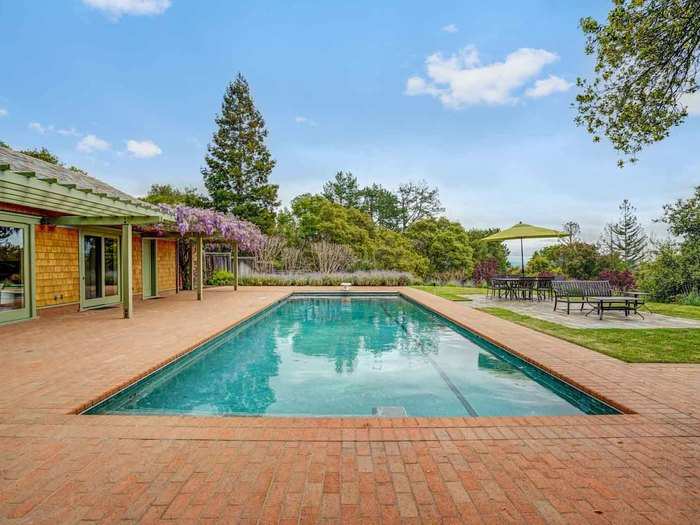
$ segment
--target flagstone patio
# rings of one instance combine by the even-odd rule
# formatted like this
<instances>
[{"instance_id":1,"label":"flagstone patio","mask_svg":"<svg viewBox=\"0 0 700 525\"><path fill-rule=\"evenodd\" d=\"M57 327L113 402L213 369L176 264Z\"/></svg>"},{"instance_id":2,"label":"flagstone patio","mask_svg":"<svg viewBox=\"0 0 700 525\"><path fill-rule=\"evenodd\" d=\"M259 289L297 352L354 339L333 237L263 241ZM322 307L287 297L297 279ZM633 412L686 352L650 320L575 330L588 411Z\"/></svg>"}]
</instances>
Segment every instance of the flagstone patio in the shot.
<instances>
[{"instance_id":1,"label":"flagstone patio","mask_svg":"<svg viewBox=\"0 0 700 525\"><path fill-rule=\"evenodd\" d=\"M190 292L135 305L135 318L123 321L118 309L47 315L35 321L0 327L0 521L11 523L51 523L136 521L144 523L207 522L313 523L320 522L415 523L453 522L486 523L697 523L700 519L700 365L628 364L417 290L401 289L404 294L623 409L627 414L612 416L489 418L240 418L148 416L82 416L76 412L292 292L292 288L207 289L204 302L194 301Z\"/></svg>"},{"instance_id":2,"label":"flagstone patio","mask_svg":"<svg viewBox=\"0 0 700 525\"><path fill-rule=\"evenodd\" d=\"M553 310L554 302L546 300L538 301L511 300L483 295L472 295L465 296L472 301L466 305L474 308L491 307L501 307L522 314L563 325L572 328L627 328L631 329L670 328L700 328L700 321L669 316L656 313L644 306L640 310L641 316L632 314L627 317L622 311L606 311L601 321L595 312L587 315L592 308L586 305L582 311L579 305L571 305L570 315L566 313L566 304L559 305L557 311Z\"/></svg>"}]
</instances>

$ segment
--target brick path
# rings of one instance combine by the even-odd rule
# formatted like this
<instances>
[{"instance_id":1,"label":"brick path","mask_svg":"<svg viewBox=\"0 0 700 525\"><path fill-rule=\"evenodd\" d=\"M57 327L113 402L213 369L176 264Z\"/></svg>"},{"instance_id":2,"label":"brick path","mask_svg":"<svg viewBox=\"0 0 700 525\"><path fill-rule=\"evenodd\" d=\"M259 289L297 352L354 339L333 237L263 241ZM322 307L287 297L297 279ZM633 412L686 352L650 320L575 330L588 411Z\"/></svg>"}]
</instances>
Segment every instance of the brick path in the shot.
<instances>
[{"instance_id":1,"label":"brick path","mask_svg":"<svg viewBox=\"0 0 700 525\"><path fill-rule=\"evenodd\" d=\"M221 522L298 523L329 522L404 523L691 523L700 521L700 418L697 407L700 388L699 365L630 365L416 290L403 290L407 295L633 413L615 416L504 418L208 418L203 417L83 416L69 414L289 293L289 288L248 289L235 294L228 289L208 290L203 304L192 300L190 293L137 304L135 319L123 321L116 310L54 315L0 329L0 521L12 523L50 523L135 521L169 523Z\"/></svg>"}]
</instances>

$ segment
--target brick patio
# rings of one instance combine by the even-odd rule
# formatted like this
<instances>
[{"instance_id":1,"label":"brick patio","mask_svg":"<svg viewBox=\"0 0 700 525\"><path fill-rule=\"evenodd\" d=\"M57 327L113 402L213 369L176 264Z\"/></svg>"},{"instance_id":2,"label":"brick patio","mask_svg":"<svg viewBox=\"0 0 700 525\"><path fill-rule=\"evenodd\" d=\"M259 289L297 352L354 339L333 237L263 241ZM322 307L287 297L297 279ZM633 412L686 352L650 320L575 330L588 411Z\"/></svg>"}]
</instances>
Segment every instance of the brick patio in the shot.
<instances>
[{"instance_id":1,"label":"brick patio","mask_svg":"<svg viewBox=\"0 0 700 525\"><path fill-rule=\"evenodd\" d=\"M247 288L235 293L229 289L207 290L204 303L195 302L189 292L136 305L136 318L123 321L118 310L51 314L38 320L0 327L0 521L14 523L57 523L87 521L305 523L309 522L426 523L446 522L625 523L691 523L700 521L700 365L631 365L416 290L402 290L406 295L630 412L619 416L503 418L322 418L235 418L71 415L78 410L288 294L289 288Z\"/></svg>"}]
</instances>

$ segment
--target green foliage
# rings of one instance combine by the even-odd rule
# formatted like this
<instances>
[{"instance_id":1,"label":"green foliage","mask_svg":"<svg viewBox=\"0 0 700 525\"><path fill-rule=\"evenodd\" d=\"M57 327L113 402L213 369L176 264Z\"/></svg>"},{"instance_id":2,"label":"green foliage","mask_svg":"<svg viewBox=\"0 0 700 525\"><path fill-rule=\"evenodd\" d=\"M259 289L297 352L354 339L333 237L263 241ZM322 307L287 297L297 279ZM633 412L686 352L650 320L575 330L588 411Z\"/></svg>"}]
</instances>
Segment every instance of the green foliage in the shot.
<instances>
[{"instance_id":1,"label":"green foliage","mask_svg":"<svg viewBox=\"0 0 700 525\"><path fill-rule=\"evenodd\" d=\"M219 270L214 272L207 282L208 285L217 286L229 286L235 284L235 276L233 273L223 270Z\"/></svg>"},{"instance_id":2,"label":"green foliage","mask_svg":"<svg viewBox=\"0 0 700 525\"><path fill-rule=\"evenodd\" d=\"M602 134L608 137L614 147L633 162L637 153L647 145L661 140L668 136L671 128L683 122L688 113L683 104L683 95L693 93L698 89L698 70L700 66L700 3L696 0L614 0L614 5L608 15L607 24L602 24L589 17L581 20L581 27L587 39L585 53L596 56L595 77L590 81L578 78L577 84L582 89L576 99L578 113L575 123L585 126L596 142ZM624 165L622 158L617 164Z\"/></svg>"},{"instance_id":3,"label":"green foliage","mask_svg":"<svg viewBox=\"0 0 700 525\"><path fill-rule=\"evenodd\" d=\"M620 205L620 218L618 222L609 226L609 234L611 246L611 252L617 252L625 266L632 269L636 268L646 255L647 243L647 237L638 221L637 217L634 213L635 209L626 198Z\"/></svg>"},{"instance_id":4,"label":"green foliage","mask_svg":"<svg viewBox=\"0 0 700 525\"><path fill-rule=\"evenodd\" d=\"M452 222L445 218L428 218L413 223L405 232L407 237L411 239L417 252L427 258L430 264L429 274L442 274L451 273L457 278L465 278L470 275L473 269L473 251L468 234L458 222Z\"/></svg>"},{"instance_id":5,"label":"green foliage","mask_svg":"<svg viewBox=\"0 0 700 525\"><path fill-rule=\"evenodd\" d=\"M220 114L216 117L217 130L214 134L205 159L207 167L202 169L205 183L215 210L230 213L258 225L264 233L271 233L275 223L275 208L278 204L277 196L278 186L269 183L269 175L276 164L265 144L268 132L261 114L255 107L247 81L240 73L235 80L228 85L223 101Z\"/></svg>"},{"instance_id":6,"label":"green foliage","mask_svg":"<svg viewBox=\"0 0 700 525\"><path fill-rule=\"evenodd\" d=\"M142 200L155 204L160 204L175 205L182 204L188 206L200 208L207 208L211 206L211 203L207 197L198 192L196 188L192 187L185 187L181 189L176 188L169 184L152 184L146 196Z\"/></svg>"},{"instance_id":7,"label":"green foliage","mask_svg":"<svg viewBox=\"0 0 700 525\"><path fill-rule=\"evenodd\" d=\"M596 279L605 266L605 260L600 254L596 245L582 242L574 242L567 244L561 244L548 246L535 252L526 268L527 272L536 273L543 271L561 273L568 277L576 279Z\"/></svg>"},{"instance_id":8,"label":"green foliage","mask_svg":"<svg viewBox=\"0 0 700 525\"><path fill-rule=\"evenodd\" d=\"M426 276L430 267L430 263L427 257L418 253L415 249L412 242L405 236L397 232L385 229L378 229L375 241L375 247L373 253L373 267L378 269L403 271L411 273L418 276Z\"/></svg>"},{"instance_id":9,"label":"green foliage","mask_svg":"<svg viewBox=\"0 0 700 525\"><path fill-rule=\"evenodd\" d=\"M480 242L483 238L498 232L499 228L492 228L488 229L470 229L466 231L471 243L474 252L473 257L475 265L481 262L491 259L495 260L497 264L499 272L504 272L508 266L508 262L507 258L509 254L509 250L503 243L495 242Z\"/></svg>"},{"instance_id":10,"label":"green foliage","mask_svg":"<svg viewBox=\"0 0 700 525\"><path fill-rule=\"evenodd\" d=\"M433 218L438 214L444 211L439 198L439 192L437 188L430 188L425 180L417 182L409 182L399 186L397 194L399 214L399 226L402 232L413 224L424 219Z\"/></svg>"},{"instance_id":11,"label":"green foliage","mask_svg":"<svg viewBox=\"0 0 700 525\"><path fill-rule=\"evenodd\" d=\"M681 295L678 299L678 303L682 305L700 307L700 291L692 291L688 293Z\"/></svg>"},{"instance_id":12,"label":"green foliage","mask_svg":"<svg viewBox=\"0 0 700 525\"><path fill-rule=\"evenodd\" d=\"M350 172L338 171L333 180L324 183L323 188L323 196L332 202L347 207L358 208L360 204L361 191L358 184L357 178Z\"/></svg>"},{"instance_id":13,"label":"green foliage","mask_svg":"<svg viewBox=\"0 0 700 525\"><path fill-rule=\"evenodd\" d=\"M693 196L685 200L679 198L675 203L664 206L664 215L662 220L669 225L670 232L674 235L683 238L684 241L692 242L700 242L700 186L697 186Z\"/></svg>"},{"instance_id":14,"label":"green foliage","mask_svg":"<svg viewBox=\"0 0 700 525\"><path fill-rule=\"evenodd\" d=\"M0 139L0 147L2 147L6 148L11 149L10 145L4 141Z\"/></svg>"},{"instance_id":15,"label":"green foliage","mask_svg":"<svg viewBox=\"0 0 700 525\"><path fill-rule=\"evenodd\" d=\"M40 148L36 148L24 150L21 150L20 153L39 159L52 164L62 166L62 164L57 156L51 153L47 148L44 147Z\"/></svg>"},{"instance_id":16,"label":"green foliage","mask_svg":"<svg viewBox=\"0 0 700 525\"><path fill-rule=\"evenodd\" d=\"M682 293L683 285L686 278L680 253L669 243L664 243L657 249L656 256L652 261L642 264L638 273L638 281L640 288L646 292L650 293L652 299L664 302L671 301L677 294Z\"/></svg>"},{"instance_id":17,"label":"green foliage","mask_svg":"<svg viewBox=\"0 0 700 525\"><path fill-rule=\"evenodd\" d=\"M347 208L335 203L320 195L301 194L292 201L292 213L297 226L296 233L299 241L306 242L325 241L340 244L349 245L358 259L367 260L371 253L374 227L368 215L356 208Z\"/></svg>"},{"instance_id":18,"label":"green foliage","mask_svg":"<svg viewBox=\"0 0 700 525\"><path fill-rule=\"evenodd\" d=\"M367 213L376 225L393 230L398 230L399 228L401 214L398 197L393 193L380 185L375 183L361 190L361 201L360 208Z\"/></svg>"}]
</instances>

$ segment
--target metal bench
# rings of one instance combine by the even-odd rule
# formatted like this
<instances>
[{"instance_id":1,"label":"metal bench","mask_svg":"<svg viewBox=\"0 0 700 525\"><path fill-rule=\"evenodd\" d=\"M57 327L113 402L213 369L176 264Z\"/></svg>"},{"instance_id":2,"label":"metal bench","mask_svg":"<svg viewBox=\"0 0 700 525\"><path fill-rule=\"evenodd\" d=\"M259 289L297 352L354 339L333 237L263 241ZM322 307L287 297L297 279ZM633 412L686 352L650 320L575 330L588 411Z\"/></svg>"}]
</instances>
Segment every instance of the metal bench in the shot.
<instances>
[{"instance_id":1,"label":"metal bench","mask_svg":"<svg viewBox=\"0 0 700 525\"><path fill-rule=\"evenodd\" d=\"M559 302L566 303L567 307L567 314L570 314L570 304L580 304L581 312L588 301L588 297L609 297L613 295L613 289L608 281L595 281L569 280L567 281L553 281L552 286L554 297L554 311L556 311Z\"/></svg>"}]
</instances>

